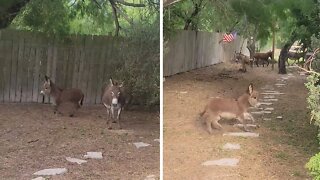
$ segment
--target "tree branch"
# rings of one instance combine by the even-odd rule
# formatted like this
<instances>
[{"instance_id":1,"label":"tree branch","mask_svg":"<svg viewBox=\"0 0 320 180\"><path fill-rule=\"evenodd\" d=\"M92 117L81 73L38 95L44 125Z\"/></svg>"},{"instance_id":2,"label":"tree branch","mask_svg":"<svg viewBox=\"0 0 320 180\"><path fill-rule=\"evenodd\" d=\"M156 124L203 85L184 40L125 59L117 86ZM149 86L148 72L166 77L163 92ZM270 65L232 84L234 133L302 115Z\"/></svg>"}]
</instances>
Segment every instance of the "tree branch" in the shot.
<instances>
[{"instance_id":1,"label":"tree branch","mask_svg":"<svg viewBox=\"0 0 320 180\"><path fill-rule=\"evenodd\" d=\"M117 10L119 13L120 14L124 17L125 20L126 18L127 22L129 22L132 26L133 24L133 23L127 15L128 14L126 14L116 6L115 6Z\"/></svg>"},{"instance_id":2,"label":"tree branch","mask_svg":"<svg viewBox=\"0 0 320 180\"><path fill-rule=\"evenodd\" d=\"M101 5L95 0L92 1L97 4L98 8L102 9Z\"/></svg>"},{"instance_id":3,"label":"tree branch","mask_svg":"<svg viewBox=\"0 0 320 180\"><path fill-rule=\"evenodd\" d=\"M114 18L115 25L116 27L115 32L115 36L118 36L119 34L120 27L118 19L116 6L113 0L109 0L109 1L111 5Z\"/></svg>"},{"instance_id":4,"label":"tree branch","mask_svg":"<svg viewBox=\"0 0 320 180\"><path fill-rule=\"evenodd\" d=\"M144 7L147 5L143 4L138 4L126 2L123 0L114 0L114 2L116 2L126 6L137 7Z\"/></svg>"}]
</instances>

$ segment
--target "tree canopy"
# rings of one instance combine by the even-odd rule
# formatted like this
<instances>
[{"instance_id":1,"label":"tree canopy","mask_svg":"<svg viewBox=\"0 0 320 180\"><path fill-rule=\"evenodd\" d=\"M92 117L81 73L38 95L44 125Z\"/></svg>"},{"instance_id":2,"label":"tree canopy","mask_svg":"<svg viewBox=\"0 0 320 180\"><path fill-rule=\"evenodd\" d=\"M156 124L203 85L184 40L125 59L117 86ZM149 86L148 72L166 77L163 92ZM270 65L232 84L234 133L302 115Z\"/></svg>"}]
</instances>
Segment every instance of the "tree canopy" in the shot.
<instances>
[{"instance_id":1,"label":"tree canopy","mask_svg":"<svg viewBox=\"0 0 320 180\"><path fill-rule=\"evenodd\" d=\"M132 0L127 1L123 0L45 0L47 1L39 0L3 0L0 5L0 28L6 28L6 27L26 30L44 32L48 34L94 34L98 35L105 34L113 34L117 36L120 34L125 35L132 29L136 28L140 29L141 24L148 24L157 23L159 18L159 0L142 0L138 1Z\"/></svg>"},{"instance_id":2,"label":"tree canopy","mask_svg":"<svg viewBox=\"0 0 320 180\"><path fill-rule=\"evenodd\" d=\"M164 11L164 32L167 37L173 32L178 29L185 29L198 31L223 32L237 31L241 35L245 37L253 37L260 41L263 45L271 36L274 29L279 34L277 37L277 41L280 46L283 46L286 42L298 40L306 46L310 46L312 34L313 35L319 36L320 29L319 26L319 2L315 0L284 0L280 1L264 0L257 1L255 0L231 0L225 1L217 0L211 1L213 0L182 0L166 7Z\"/></svg>"}]
</instances>

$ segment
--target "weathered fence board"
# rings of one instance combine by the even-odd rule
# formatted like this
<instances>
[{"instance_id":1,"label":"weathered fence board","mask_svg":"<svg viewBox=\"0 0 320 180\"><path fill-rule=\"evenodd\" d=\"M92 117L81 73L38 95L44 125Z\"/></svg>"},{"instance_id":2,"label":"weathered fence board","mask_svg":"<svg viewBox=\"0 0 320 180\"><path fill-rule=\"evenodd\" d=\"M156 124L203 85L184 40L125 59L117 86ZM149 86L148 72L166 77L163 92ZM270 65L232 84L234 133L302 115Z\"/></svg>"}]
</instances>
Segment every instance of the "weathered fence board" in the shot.
<instances>
[{"instance_id":1,"label":"weathered fence board","mask_svg":"<svg viewBox=\"0 0 320 180\"><path fill-rule=\"evenodd\" d=\"M49 38L42 34L5 29L0 31L0 102L32 102L47 103L52 102L52 98L42 96L40 93L44 80L44 76L48 75L55 84L62 88L79 88L85 93L84 104L91 104L100 103L101 99L101 89L104 84L109 82L109 77L115 77L119 68L125 64L125 59L129 58L138 58L144 56L142 53L146 48L143 42L138 45L128 45L129 41L127 39L108 36L70 36L63 40L56 37Z\"/></svg>"},{"instance_id":2,"label":"weathered fence board","mask_svg":"<svg viewBox=\"0 0 320 180\"><path fill-rule=\"evenodd\" d=\"M246 47L246 43L239 35L236 40L230 43L219 43L223 36L222 34L216 33L201 32L189 31L181 31L170 39L167 45L167 49L164 49L163 72L164 76L168 76L173 75L177 73L184 72L194 69L204 67L226 61L230 61L233 56L235 51L239 52L242 46L242 53L248 55L249 53Z\"/></svg>"}]
</instances>

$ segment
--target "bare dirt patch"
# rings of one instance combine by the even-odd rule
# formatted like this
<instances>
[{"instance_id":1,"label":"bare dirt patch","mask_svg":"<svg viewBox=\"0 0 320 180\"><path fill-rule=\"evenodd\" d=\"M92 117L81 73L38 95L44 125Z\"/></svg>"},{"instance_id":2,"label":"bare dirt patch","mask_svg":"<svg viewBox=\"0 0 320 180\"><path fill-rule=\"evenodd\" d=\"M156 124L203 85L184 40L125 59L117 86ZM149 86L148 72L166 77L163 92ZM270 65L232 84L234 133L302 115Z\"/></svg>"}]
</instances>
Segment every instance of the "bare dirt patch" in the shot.
<instances>
[{"instance_id":1,"label":"bare dirt patch","mask_svg":"<svg viewBox=\"0 0 320 180\"><path fill-rule=\"evenodd\" d=\"M310 179L304 166L307 161L317 150L316 136L317 132L315 127L309 123L309 117L306 100L307 91L304 85L305 77L300 75L292 68L288 69L289 73L293 73L294 77L287 79L285 87L276 87L277 79L284 76L277 74L277 70L272 71L270 67L249 68L247 73L240 73L237 66L228 64L221 64L191 71L166 78L164 85L164 179L171 179L260 179ZM284 95L277 95L278 101L269 106L274 108L271 114L254 115L260 127L252 132L260 133L260 137L248 138L225 136L221 134L228 132L243 132L239 128L231 126L236 122L222 121L223 131L215 130L214 135L209 135L196 119L198 114L204 107L210 97L229 97L236 98L245 91L250 82L261 92L260 88L268 84L273 86L276 91L284 92ZM203 162L223 158L236 158L240 159L237 167L201 166ZM239 143L242 149L233 151L223 150L223 146L227 143ZM263 118L272 118L268 121L263 121ZM283 119L276 119L277 116L283 116Z\"/></svg>"},{"instance_id":2,"label":"bare dirt patch","mask_svg":"<svg viewBox=\"0 0 320 180\"><path fill-rule=\"evenodd\" d=\"M79 110L74 118L54 115L51 105L37 104L0 104L0 169L1 179L11 180L9 179L29 180L36 177L32 174L40 170L48 168L67 168L68 172L62 175L51 177L49 179L139 179L143 179L152 174L159 178L159 143L153 140L159 138L159 112L131 111L124 111L122 118L123 130L107 130L106 125L106 110L101 106L85 106ZM103 153L103 159L87 159L88 162L80 165L68 162L65 158L70 157L83 159L83 156L89 151L99 151ZM151 144L150 146L138 149L132 144L140 141Z\"/></svg>"}]
</instances>

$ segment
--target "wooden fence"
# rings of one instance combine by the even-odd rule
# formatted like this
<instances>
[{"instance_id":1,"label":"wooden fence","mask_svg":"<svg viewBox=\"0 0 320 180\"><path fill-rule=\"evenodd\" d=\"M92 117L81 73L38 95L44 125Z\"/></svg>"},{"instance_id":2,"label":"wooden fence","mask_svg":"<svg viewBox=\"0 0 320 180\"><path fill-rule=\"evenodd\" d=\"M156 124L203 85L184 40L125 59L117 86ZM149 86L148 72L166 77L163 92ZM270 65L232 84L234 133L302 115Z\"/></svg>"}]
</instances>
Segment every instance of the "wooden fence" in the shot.
<instances>
[{"instance_id":1,"label":"wooden fence","mask_svg":"<svg viewBox=\"0 0 320 180\"><path fill-rule=\"evenodd\" d=\"M191 70L215 64L229 60L233 57L235 51L239 52L243 42L242 50L241 52L249 56L249 52L246 48L246 41L242 40L244 39L238 36L234 42L228 43L219 42L222 38L224 34L204 32L186 31L180 31L176 36L169 40L167 45L167 49L164 49L163 72L164 76L168 76L173 75L177 73L184 72Z\"/></svg>"},{"instance_id":2,"label":"wooden fence","mask_svg":"<svg viewBox=\"0 0 320 180\"><path fill-rule=\"evenodd\" d=\"M72 87L81 89L85 95L84 104L91 104L100 103L101 93L101 88L104 82L107 82L108 78L115 75L117 71L124 63L127 57L126 54L134 54L145 48L142 42L137 46L129 44L127 39L104 36L73 36L66 38L63 42L57 38L49 38L43 35L34 33L9 30L0 30L0 102L44 102L51 102L50 98L44 98L40 93L44 80L44 75L48 75L59 87L66 88Z\"/></svg>"}]
</instances>

